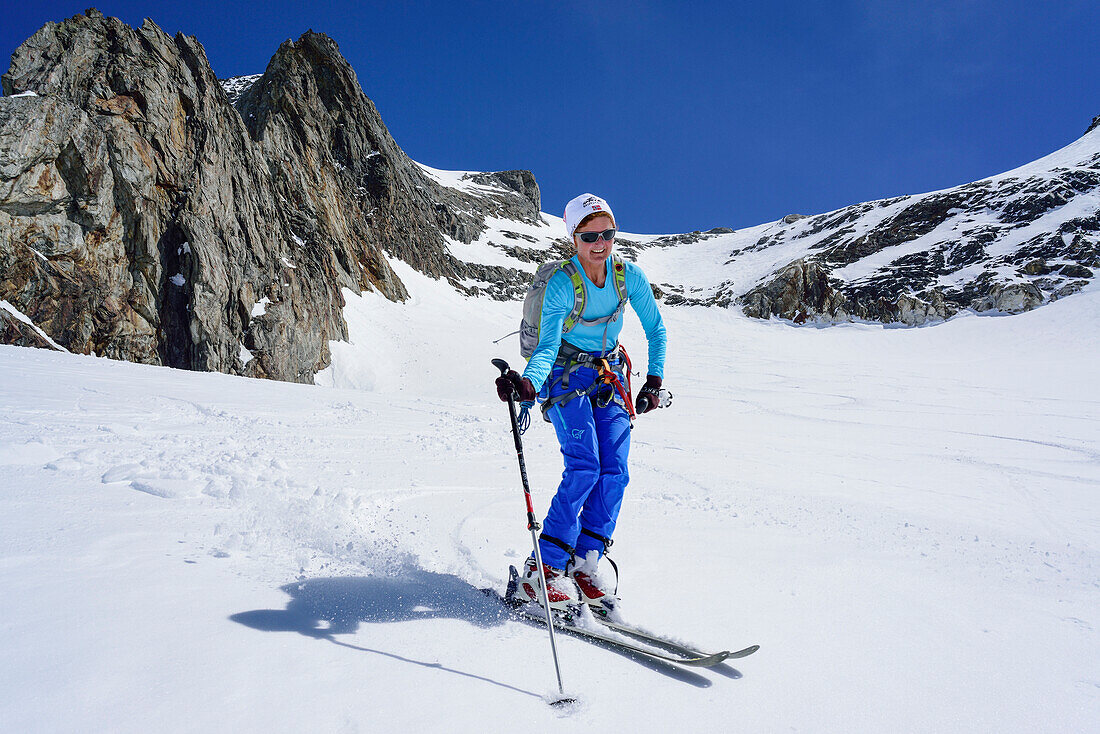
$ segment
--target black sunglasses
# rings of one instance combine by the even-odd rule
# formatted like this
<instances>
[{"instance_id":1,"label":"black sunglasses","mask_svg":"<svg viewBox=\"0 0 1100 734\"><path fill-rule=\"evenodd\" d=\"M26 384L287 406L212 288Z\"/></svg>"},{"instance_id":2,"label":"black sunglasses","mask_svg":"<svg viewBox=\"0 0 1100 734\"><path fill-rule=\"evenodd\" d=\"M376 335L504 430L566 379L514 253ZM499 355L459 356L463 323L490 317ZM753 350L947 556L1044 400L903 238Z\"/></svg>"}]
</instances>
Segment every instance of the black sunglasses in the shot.
<instances>
[{"instance_id":1,"label":"black sunglasses","mask_svg":"<svg viewBox=\"0 0 1100 734\"><path fill-rule=\"evenodd\" d=\"M576 235L582 242L590 244L597 242L602 237L606 242L611 242L615 236L616 232L616 229L612 228L599 232L577 232Z\"/></svg>"}]
</instances>

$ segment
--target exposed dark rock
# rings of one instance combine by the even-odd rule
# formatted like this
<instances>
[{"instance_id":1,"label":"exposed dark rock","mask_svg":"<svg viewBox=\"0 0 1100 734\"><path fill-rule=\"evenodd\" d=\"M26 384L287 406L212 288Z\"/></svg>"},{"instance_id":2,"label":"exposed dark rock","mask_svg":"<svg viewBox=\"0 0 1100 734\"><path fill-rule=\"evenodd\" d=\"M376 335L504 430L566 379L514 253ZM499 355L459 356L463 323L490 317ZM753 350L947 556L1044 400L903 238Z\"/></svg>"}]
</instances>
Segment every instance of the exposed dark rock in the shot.
<instances>
[{"instance_id":1,"label":"exposed dark rock","mask_svg":"<svg viewBox=\"0 0 1100 734\"><path fill-rule=\"evenodd\" d=\"M1028 262L1019 269L1022 274L1029 275L1046 275L1054 271L1047 265L1045 260L1041 258L1036 258Z\"/></svg>"},{"instance_id":2,"label":"exposed dark rock","mask_svg":"<svg viewBox=\"0 0 1100 734\"><path fill-rule=\"evenodd\" d=\"M555 249L549 251L538 248L527 248L516 245L501 244L490 242L512 257L522 262L537 264L553 259L565 259L573 255L563 239Z\"/></svg>"},{"instance_id":3,"label":"exposed dark rock","mask_svg":"<svg viewBox=\"0 0 1100 734\"><path fill-rule=\"evenodd\" d=\"M713 228L705 233L701 231L695 231L688 233L672 235L668 235L656 238L647 243L647 247L653 246L664 247L687 244L691 244L709 239L722 234L732 233L734 231L727 228ZM616 242L620 244L625 241L621 237L617 237Z\"/></svg>"},{"instance_id":4,"label":"exposed dark rock","mask_svg":"<svg viewBox=\"0 0 1100 734\"><path fill-rule=\"evenodd\" d=\"M1026 266L1031 265L1032 269L1037 269L1037 272L1027 272L1024 274L1035 275L1047 275L1052 269L1043 272L1042 267L1033 264L1037 261L1048 262L1058 260L1065 256L1067 249L1063 237L1057 234L1049 233L1044 233L1024 242L1016 251L1001 257L1005 262L1019 266Z\"/></svg>"},{"instance_id":5,"label":"exposed dark rock","mask_svg":"<svg viewBox=\"0 0 1100 734\"><path fill-rule=\"evenodd\" d=\"M525 170L513 170L490 173L481 173L475 174L471 177L474 182L487 186L497 186L512 190L520 194L530 206L523 221L537 221L541 215L541 197L539 188L532 173Z\"/></svg>"},{"instance_id":6,"label":"exposed dark rock","mask_svg":"<svg viewBox=\"0 0 1100 734\"><path fill-rule=\"evenodd\" d=\"M943 248L944 256L944 266L952 272L984 261L987 257L985 246L995 240L996 234L991 231L978 229L963 234L962 238L957 242L949 243Z\"/></svg>"},{"instance_id":7,"label":"exposed dark rock","mask_svg":"<svg viewBox=\"0 0 1100 734\"><path fill-rule=\"evenodd\" d=\"M826 269L816 262L801 259L791 263L777 273L775 277L745 294L741 299L745 314L759 318L769 318L774 316L799 323L825 316L829 320L846 320L848 314L843 310L847 298L836 290L835 283L831 283Z\"/></svg>"},{"instance_id":8,"label":"exposed dark rock","mask_svg":"<svg viewBox=\"0 0 1100 734\"><path fill-rule=\"evenodd\" d=\"M839 243L844 241L846 237L854 231L852 227L842 227L819 241L818 243L813 246L813 249L824 250L828 249ZM780 238L776 236L776 242Z\"/></svg>"},{"instance_id":9,"label":"exposed dark rock","mask_svg":"<svg viewBox=\"0 0 1100 734\"><path fill-rule=\"evenodd\" d=\"M57 349L52 344L30 325L9 313L6 309L0 308L0 343L10 345L51 349Z\"/></svg>"},{"instance_id":10,"label":"exposed dark rock","mask_svg":"<svg viewBox=\"0 0 1100 734\"><path fill-rule=\"evenodd\" d=\"M809 217L809 226L800 229L799 233L795 236L801 238L809 237L820 233L824 231L837 229L845 225L858 221L861 217L874 209L874 204L859 204L826 214Z\"/></svg>"},{"instance_id":11,"label":"exposed dark rock","mask_svg":"<svg viewBox=\"0 0 1100 734\"><path fill-rule=\"evenodd\" d=\"M1044 188L1045 181L1035 180L1027 192L1028 196L1018 196L1007 203L1001 211L1000 220L1007 223L1020 223L1033 221L1043 214L1051 210L1064 205L1072 198L1074 192L1070 189L1059 186L1052 190Z\"/></svg>"},{"instance_id":12,"label":"exposed dark rock","mask_svg":"<svg viewBox=\"0 0 1100 734\"><path fill-rule=\"evenodd\" d=\"M1048 298L1052 301L1071 295L1080 291L1090 281L1084 280L1080 280L1067 283L1053 291Z\"/></svg>"},{"instance_id":13,"label":"exposed dark rock","mask_svg":"<svg viewBox=\"0 0 1100 734\"><path fill-rule=\"evenodd\" d=\"M1044 299L1041 291L1033 283L1021 283L1001 284L994 284L986 295L972 303L972 309L981 312L992 310L1012 314L1020 313L1031 310L1043 303Z\"/></svg>"},{"instance_id":14,"label":"exposed dark rock","mask_svg":"<svg viewBox=\"0 0 1100 734\"><path fill-rule=\"evenodd\" d=\"M1093 277L1093 271L1086 267L1074 264L1062 266L1059 271L1060 274L1068 278L1089 279Z\"/></svg>"},{"instance_id":15,"label":"exposed dark rock","mask_svg":"<svg viewBox=\"0 0 1100 734\"><path fill-rule=\"evenodd\" d=\"M958 194L945 194L922 199L903 209L897 214L871 230L866 234L833 246L821 258L831 266L841 266L849 264L882 250L922 236L933 230L945 220L951 210L959 208L965 196Z\"/></svg>"}]
</instances>

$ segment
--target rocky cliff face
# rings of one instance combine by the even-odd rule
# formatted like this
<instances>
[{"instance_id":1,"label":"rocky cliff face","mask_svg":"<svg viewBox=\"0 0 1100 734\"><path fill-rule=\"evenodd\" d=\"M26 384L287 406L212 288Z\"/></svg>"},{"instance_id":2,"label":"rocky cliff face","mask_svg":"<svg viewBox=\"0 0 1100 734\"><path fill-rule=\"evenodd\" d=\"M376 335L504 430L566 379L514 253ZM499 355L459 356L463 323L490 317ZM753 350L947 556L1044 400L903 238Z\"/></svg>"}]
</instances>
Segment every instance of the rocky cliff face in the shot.
<instances>
[{"instance_id":1,"label":"rocky cliff face","mask_svg":"<svg viewBox=\"0 0 1100 734\"><path fill-rule=\"evenodd\" d=\"M331 38L311 32L280 47L263 75L240 86L234 105L215 76L198 41L181 34L170 37L148 20L137 30L93 10L59 24L49 23L14 52L0 101L0 298L60 345L72 351L169 366L307 382L328 363L328 341L346 337L340 288L375 289L398 301L407 295L386 256L400 257L422 271L454 282L515 279L515 273L465 263L452 256L449 245L478 237L489 214L532 223L540 219L538 186L526 170L483 175L463 186L445 186L400 151ZM9 343L34 341L8 312L0 338Z\"/></svg>"}]
</instances>

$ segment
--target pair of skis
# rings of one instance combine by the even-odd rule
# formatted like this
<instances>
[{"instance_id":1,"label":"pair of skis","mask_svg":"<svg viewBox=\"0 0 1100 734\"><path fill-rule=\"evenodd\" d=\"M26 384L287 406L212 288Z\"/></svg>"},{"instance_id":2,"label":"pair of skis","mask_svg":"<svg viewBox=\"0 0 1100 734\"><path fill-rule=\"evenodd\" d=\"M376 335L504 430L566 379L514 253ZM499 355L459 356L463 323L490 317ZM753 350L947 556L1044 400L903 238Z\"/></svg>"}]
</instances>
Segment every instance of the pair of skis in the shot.
<instances>
[{"instance_id":1,"label":"pair of skis","mask_svg":"<svg viewBox=\"0 0 1100 734\"><path fill-rule=\"evenodd\" d=\"M693 667L713 667L727 660L743 658L757 651L759 646L753 645L740 650L706 653L638 628L611 620L596 614L582 612L578 615L565 616L557 613L553 613L554 627L565 633L605 644L630 652L666 662ZM504 597L490 590L485 590L495 595L515 616L546 625L545 610L532 603L519 600L515 595L518 579L518 570L510 566L508 587Z\"/></svg>"}]
</instances>

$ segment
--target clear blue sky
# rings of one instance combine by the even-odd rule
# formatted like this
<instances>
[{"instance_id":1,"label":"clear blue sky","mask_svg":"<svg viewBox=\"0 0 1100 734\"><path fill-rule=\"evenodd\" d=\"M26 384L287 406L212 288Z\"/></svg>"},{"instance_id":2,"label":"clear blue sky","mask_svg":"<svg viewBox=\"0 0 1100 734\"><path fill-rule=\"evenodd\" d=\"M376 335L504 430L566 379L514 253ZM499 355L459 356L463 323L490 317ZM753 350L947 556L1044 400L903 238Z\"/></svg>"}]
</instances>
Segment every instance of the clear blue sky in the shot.
<instances>
[{"instance_id":1,"label":"clear blue sky","mask_svg":"<svg viewBox=\"0 0 1100 734\"><path fill-rule=\"evenodd\" d=\"M202 42L218 77L262 72L279 43L311 28L334 37L397 141L415 159L437 168L470 170L531 169L541 185L544 210L558 215L571 196L588 190L608 198L625 230L652 233L749 226L794 212L812 214L868 199L939 189L991 175L1040 157L1078 138L1100 110L1100 2L1096 0L923 0L839 0L835 2L591 2L520 0L509 2L295 2L243 3L203 0L140 2L110 0L96 7L135 26L148 16L167 32L194 35ZM0 52L6 55L43 24L82 12L91 2L3 0Z\"/></svg>"}]
</instances>

